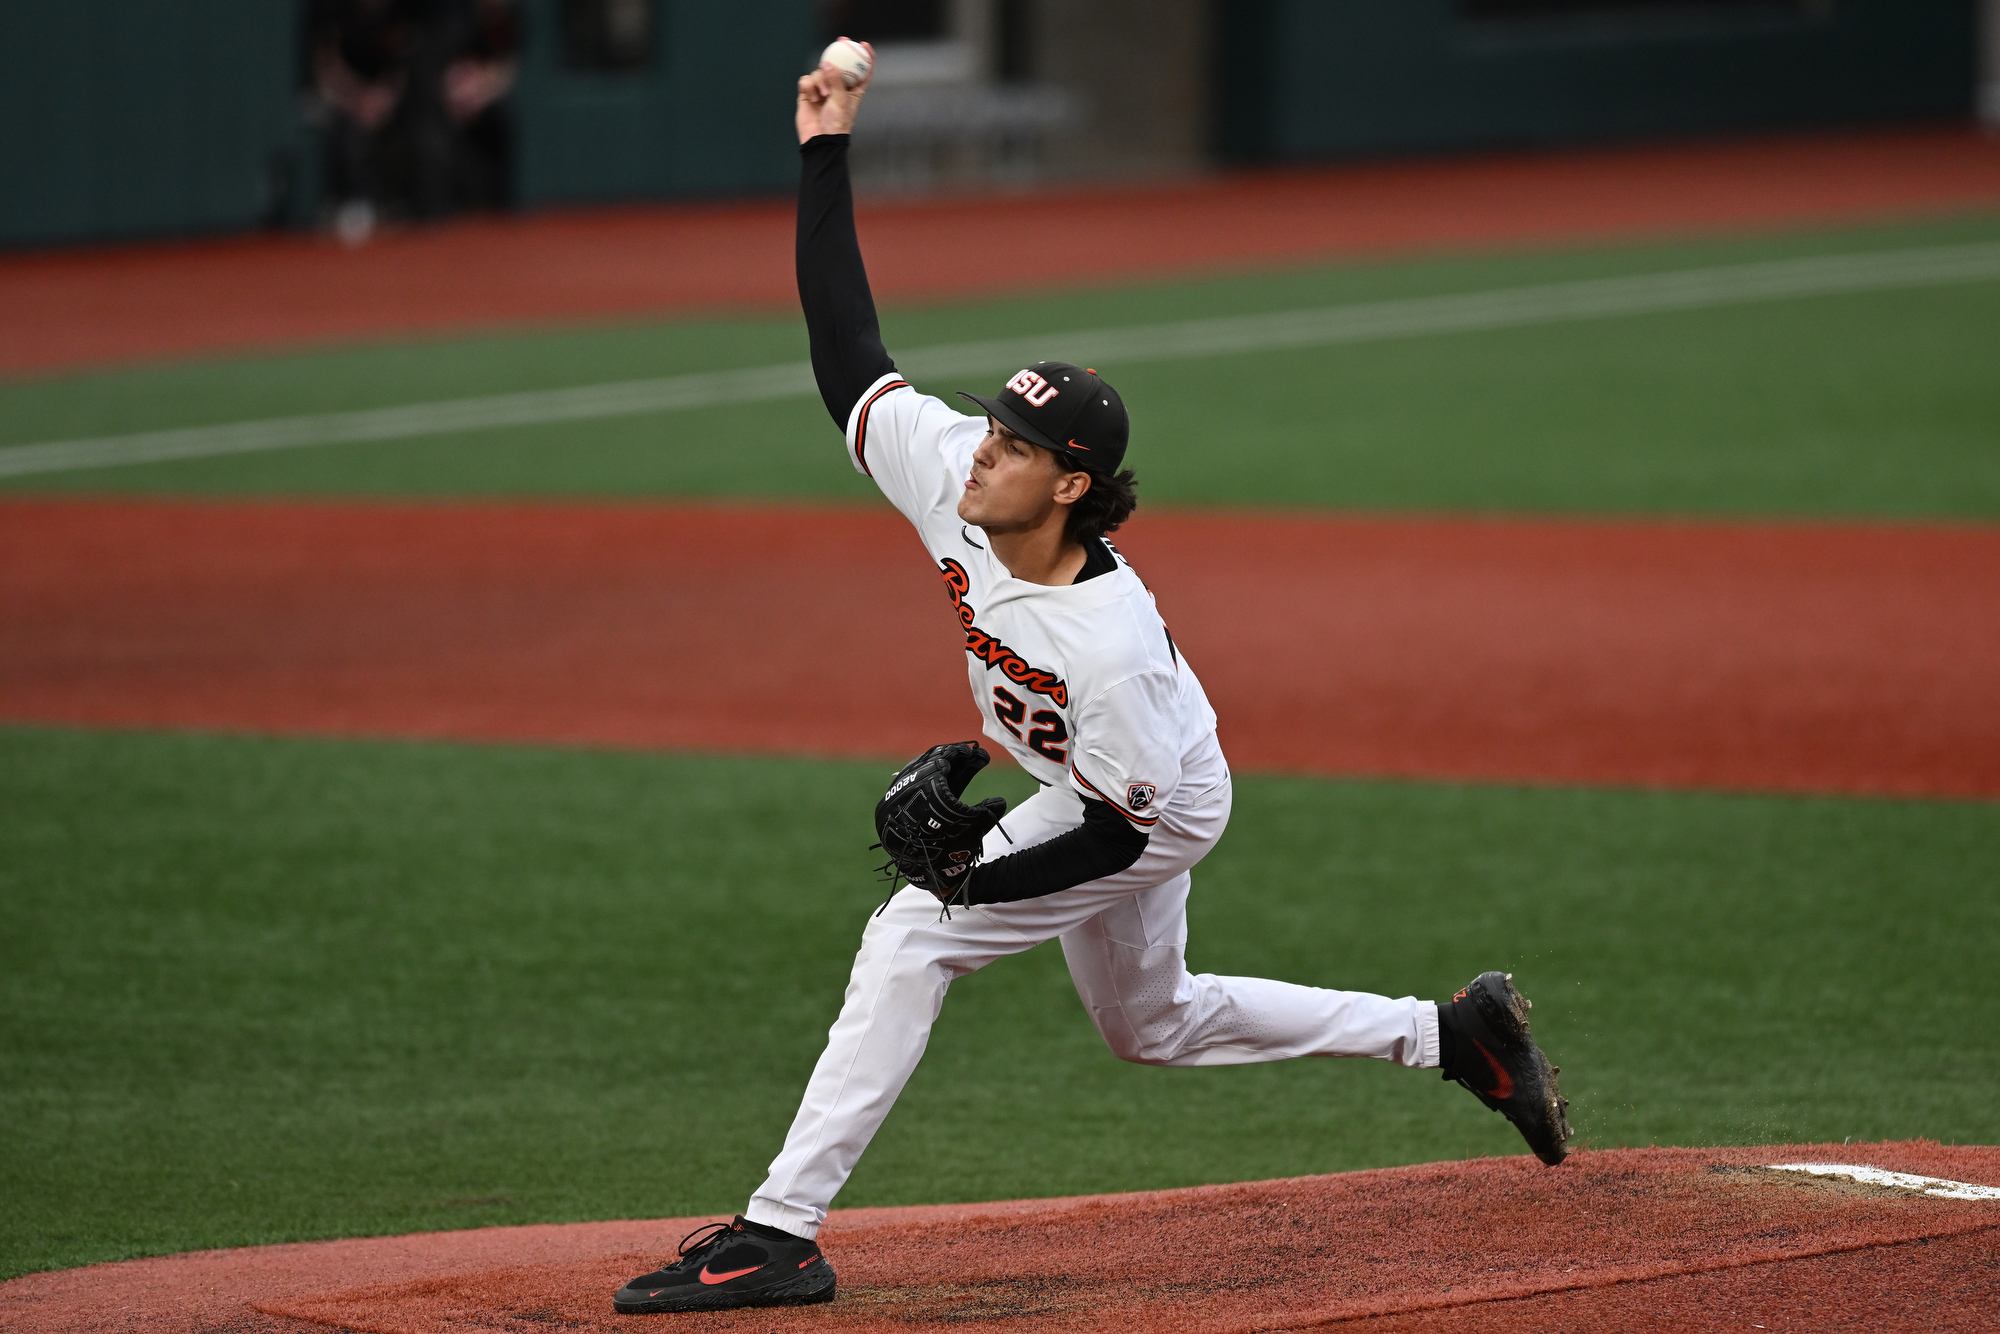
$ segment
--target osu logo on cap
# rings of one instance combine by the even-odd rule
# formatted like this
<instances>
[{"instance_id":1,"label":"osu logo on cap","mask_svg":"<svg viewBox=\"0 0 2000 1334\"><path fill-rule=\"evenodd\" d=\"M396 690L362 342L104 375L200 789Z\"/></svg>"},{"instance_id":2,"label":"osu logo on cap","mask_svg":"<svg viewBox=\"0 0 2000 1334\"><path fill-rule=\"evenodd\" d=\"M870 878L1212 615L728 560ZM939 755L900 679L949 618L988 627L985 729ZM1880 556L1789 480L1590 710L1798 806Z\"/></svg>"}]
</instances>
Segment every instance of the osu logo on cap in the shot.
<instances>
[{"instance_id":1,"label":"osu logo on cap","mask_svg":"<svg viewBox=\"0 0 2000 1334\"><path fill-rule=\"evenodd\" d=\"M1150 783L1136 783L1129 785L1127 799L1129 808L1135 811L1143 810L1151 804L1156 795L1156 786Z\"/></svg>"},{"instance_id":2,"label":"osu logo on cap","mask_svg":"<svg viewBox=\"0 0 2000 1334\"><path fill-rule=\"evenodd\" d=\"M1006 384L1006 388L1020 395L1030 404L1039 408L1043 406L1060 392L1043 377L1029 369L1023 369Z\"/></svg>"}]
</instances>

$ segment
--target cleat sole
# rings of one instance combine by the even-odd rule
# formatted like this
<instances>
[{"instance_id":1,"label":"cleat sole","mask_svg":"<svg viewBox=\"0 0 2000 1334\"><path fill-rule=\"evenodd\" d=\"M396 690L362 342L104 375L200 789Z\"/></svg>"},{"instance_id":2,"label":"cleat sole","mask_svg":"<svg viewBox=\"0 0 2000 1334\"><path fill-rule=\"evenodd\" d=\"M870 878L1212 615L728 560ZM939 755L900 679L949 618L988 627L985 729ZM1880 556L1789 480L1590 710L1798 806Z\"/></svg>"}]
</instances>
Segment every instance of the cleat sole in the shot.
<instances>
[{"instance_id":1,"label":"cleat sole","mask_svg":"<svg viewBox=\"0 0 2000 1334\"><path fill-rule=\"evenodd\" d=\"M838 1280L831 1266L823 1263L794 1278L763 1288L747 1291L694 1293L683 1296L646 1297L635 1292L622 1291L613 1299L614 1312L621 1314L651 1314L741 1309L815 1304L835 1301Z\"/></svg>"}]
</instances>

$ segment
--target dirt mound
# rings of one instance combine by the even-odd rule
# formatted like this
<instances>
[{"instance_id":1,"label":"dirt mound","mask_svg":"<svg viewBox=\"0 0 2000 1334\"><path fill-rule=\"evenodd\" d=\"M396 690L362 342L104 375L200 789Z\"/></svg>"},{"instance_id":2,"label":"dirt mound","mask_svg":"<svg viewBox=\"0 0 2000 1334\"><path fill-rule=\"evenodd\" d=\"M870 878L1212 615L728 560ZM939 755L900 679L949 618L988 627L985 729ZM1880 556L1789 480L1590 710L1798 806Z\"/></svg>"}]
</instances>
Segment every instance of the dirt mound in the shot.
<instances>
[{"instance_id":1,"label":"dirt mound","mask_svg":"<svg viewBox=\"0 0 2000 1334\"><path fill-rule=\"evenodd\" d=\"M948 603L902 520L885 507L0 501L0 717L26 721L898 758L975 727ZM1146 511L1119 534L1219 710L1225 747L1238 768L1317 773L1923 795L2000 796L2000 529L1876 525L1408 519Z\"/></svg>"},{"instance_id":2,"label":"dirt mound","mask_svg":"<svg viewBox=\"0 0 2000 1334\"><path fill-rule=\"evenodd\" d=\"M1611 148L1242 173L1167 185L863 206L861 223L876 293L886 301L1018 293L1026 273L1043 289L1364 254L1768 228L1858 219L1909 217L2000 202L2000 147L1968 125ZM386 235L359 251L306 235L0 255L0 375L137 359L556 320L716 309L795 309L792 203L776 201L620 208L471 221Z\"/></svg>"},{"instance_id":3,"label":"dirt mound","mask_svg":"<svg viewBox=\"0 0 2000 1334\"><path fill-rule=\"evenodd\" d=\"M0 1325L84 1333L136 1325L163 1331L282 1329L293 1319L390 1334L698 1326L705 1330L890 1331L937 1322L989 1329L1244 1334L1373 1318L1370 1329L1683 1328L1725 1316L1738 1327L1866 1327L1987 1328L2000 1297L2000 1199L1959 1199L1768 1169L1798 1160L1858 1164L1981 1184L2000 1183L2000 1150L1917 1143L1581 1152L1555 1171L1522 1157L1106 1197L834 1213L821 1238L842 1282L832 1306L677 1318L613 1316L608 1296L624 1279L653 1266L698 1219L504 1229L216 1252L33 1276L0 1286Z\"/></svg>"}]
</instances>

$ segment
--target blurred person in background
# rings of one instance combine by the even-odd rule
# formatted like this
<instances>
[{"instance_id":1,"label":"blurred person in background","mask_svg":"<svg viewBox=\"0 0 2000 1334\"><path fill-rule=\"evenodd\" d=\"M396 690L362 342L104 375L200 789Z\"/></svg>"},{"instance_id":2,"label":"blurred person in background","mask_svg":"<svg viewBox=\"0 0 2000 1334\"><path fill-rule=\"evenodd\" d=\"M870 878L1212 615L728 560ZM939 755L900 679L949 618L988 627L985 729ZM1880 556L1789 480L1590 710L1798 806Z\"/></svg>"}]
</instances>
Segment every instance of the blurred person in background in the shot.
<instances>
[{"instance_id":1,"label":"blurred person in background","mask_svg":"<svg viewBox=\"0 0 2000 1334\"><path fill-rule=\"evenodd\" d=\"M377 213L388 197L388 141L392 124L404 108L411 83L411 67L423 37L422 26L407 0L309 0L306 29L309 52L309 75L323 136L326 193L333 203L336 230L350 243L360 243L373 231Z\"/></svg>"},{"instance_id":2,"label":"blurred person in background","mask_svg":"<svg viewBox=\"0 0 2000 1334\"><path fill-rule=\"evenodd\" d=\"M336 230L350 245L366 241L382 216L428 219L446 215L459 206L504 207L512 198L513 127L509 99L517 73L522 30L514 0L308 0L307 23L310 81L324 139L326 184Z\"/></svg>"},{"instance_id":3,"label":"blurred person in background","mask_svg":"<svg viewBox=\"0 0 2000 1334\"><path fill-rule=\"evenodd\" d=\"M513 169L515 133L511 96L518 70L522 36L520 15L513 0L465 0L465 12L454 28L454 53L443 75L443 103L455 137L455 202L465 208L506 209L514 202Z\"/></svg>"}]
</instances>

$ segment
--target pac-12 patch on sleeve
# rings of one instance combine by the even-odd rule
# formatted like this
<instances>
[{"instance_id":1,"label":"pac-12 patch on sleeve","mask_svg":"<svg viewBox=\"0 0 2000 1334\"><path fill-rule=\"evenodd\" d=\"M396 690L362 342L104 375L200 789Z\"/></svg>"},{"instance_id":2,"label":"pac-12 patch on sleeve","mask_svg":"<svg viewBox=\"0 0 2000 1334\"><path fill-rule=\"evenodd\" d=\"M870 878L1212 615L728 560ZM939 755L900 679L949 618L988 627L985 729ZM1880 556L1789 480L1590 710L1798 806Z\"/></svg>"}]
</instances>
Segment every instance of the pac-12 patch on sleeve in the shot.
<instances>
[{"instance_id":1,"label":"pac-12 patch on sleeve","mask_svg":"<svg viewBox=\"0 0 2000 1334\"><path fill-rule=\"evenodd\" d=\"M1156 785L1149 783L1135 783L1128 786L1127 799L1128 808L1134 811L1147 809L1154 801L1157 791Z\"/></svg>"}]
</instances>

